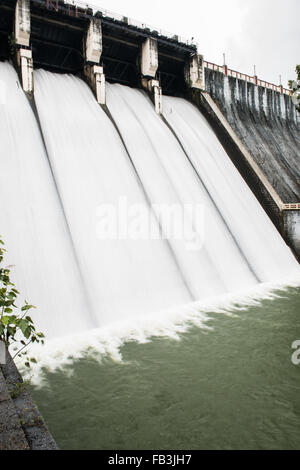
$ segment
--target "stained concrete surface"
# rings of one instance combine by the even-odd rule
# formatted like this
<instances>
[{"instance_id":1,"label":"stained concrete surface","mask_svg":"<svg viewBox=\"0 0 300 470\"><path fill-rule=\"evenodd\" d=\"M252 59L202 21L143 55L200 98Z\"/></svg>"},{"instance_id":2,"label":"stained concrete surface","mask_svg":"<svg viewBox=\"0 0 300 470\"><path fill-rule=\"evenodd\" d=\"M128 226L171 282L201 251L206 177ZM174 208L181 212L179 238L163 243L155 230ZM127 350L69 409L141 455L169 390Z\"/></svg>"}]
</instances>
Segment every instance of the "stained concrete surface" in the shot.
<instances>
[{"instance_id":1,"label":"stained concrete surface","mask_svg":"<svg viewBox=\"0 0 300 470\"><path fill-rule=\"evenodd\" d=\"M35 404L14 363L9 354L7 354L7 360L5 364L0 365L0 450L57 450L58 448Z\"/></svg>"},{"instance_id":2,"label":"stained concrete surface","mask_svg":"<svg viewBox=\"0 0 300 470\"><path fill-rule=\"evenodd\" d=\"M300 202L300 118L291 100L290 96L231 77L226 77L223 73L206 69L206 89L219 107L232 128L255 160L274 189L284 203Z\"/></svg>"}]
</instances>

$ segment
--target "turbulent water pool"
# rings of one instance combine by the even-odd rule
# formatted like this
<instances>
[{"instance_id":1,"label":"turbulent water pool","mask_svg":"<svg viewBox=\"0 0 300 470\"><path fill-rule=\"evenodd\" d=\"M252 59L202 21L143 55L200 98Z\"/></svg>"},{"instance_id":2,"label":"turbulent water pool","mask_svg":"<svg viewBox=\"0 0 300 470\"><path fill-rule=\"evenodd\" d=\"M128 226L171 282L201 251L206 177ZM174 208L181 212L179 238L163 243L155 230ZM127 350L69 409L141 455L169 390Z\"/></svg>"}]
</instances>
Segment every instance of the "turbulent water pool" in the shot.
<instances>
[{"instance_id":1,"label":"turbulent water pool","mask_svg":"<svg viewBox=\"0 0 300 470\"><path fill-rule=\"evenodd\" d=\"M292 344L300 338L300 288L290 288L287 292L281 293L281 298L263 301L257 306L252 306L232 317L211 313L210 331L194 327L180 336L180 341L164 338L154 338L146 344L126 343L121 350L124 362L118 363L107 357L100 363L90 356L74 362L62 371L50 372L45 371L46 383L42 388L32 388L33 395L58 445L63 449L239 449L300 449L300 366L292 363Z\"/></svg>"}]
</instances>

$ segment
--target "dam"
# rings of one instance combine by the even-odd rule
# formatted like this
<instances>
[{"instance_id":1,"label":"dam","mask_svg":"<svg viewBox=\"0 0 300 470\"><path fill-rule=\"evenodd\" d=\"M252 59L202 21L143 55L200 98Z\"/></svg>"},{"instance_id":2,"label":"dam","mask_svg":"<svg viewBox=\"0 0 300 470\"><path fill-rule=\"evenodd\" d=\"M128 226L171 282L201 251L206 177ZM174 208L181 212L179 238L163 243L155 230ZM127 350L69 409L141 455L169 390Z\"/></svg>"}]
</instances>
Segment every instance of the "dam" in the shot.
<instances>
[{"instance_id":1,"label":"dam","mask_svg":"<svg viewBox=\"0 0 300 470\"><path fill-rule=\"evenodd\" d=\"M73 2L36 0L29 2L19 2L5 0L1 3L0 48L0 60L8 60L13 52L25 92L30 96L33 92L33 69L43 68L52 72L77 74L86 80L95 92L99 103L105 106L105 83L117 83L146 90L160 113L161 95L183 97L197 105L210 122L229 156L279 231L295 253L299 257L299 167L297 160L299 153L299 116L288 92L282 85L277 86L229 69L227 65L219 66L205 60L197 51L197 45L191 41L120 15L88 6L80 1ZM228 133L218 117L220 112L230 129ZM207 97L217 106L218 112L212 109ZM19 37L11 43L15 29Z\"/></svg>"},{"instance_id":2,"label":"dam","mask_svg":"<svg viewBox=\"0 0 300 470\"><path fill-rule=\"evenodd\" d=\"M219 111L235 131L234 144L241 136L245 121L229 114L237 111L231 107L226 87L233 87L219 71L212 71L189 41L159 32L154 35L122 18L111 18L89 9L85 10L60 2L3 2L2 9L7 25L15 10L15 55L21 86L13 66L6 62L1 63L1 79L5 85L7 104L3 109L1 130L6 170L1 177L2 230L13 261L18 260L17 280L26 295L34 298L36 304L43 306L40 325L52 336L70 331L76 333L120 319L124 309L134 315L145 314L289 276L298 271L297 264L278 232L234 166L236 153L226 152L199 111L185 100L190 96L207 113L213 109L208 97L219 104ZM282 116L274 119L277 129L260 130L254 135L254 126L249 127L250 135L237 147L240 153L243 145L252 156L242 154L239 163L249 157L258 166L262 156L250 146L269 146L264 156L269 173L261 166L254 176L260 180L259 197L266 205L293 248L298 247L292 233L298 233L297 217L286 222L283 214L299 215L297 203L287 209L280 201L295 203L298 189L296 157L297 115L285 90L272 90L274 101L280 100ZM93 213L104 202L116 204L124 194L129 204L140 203L152 217L154 204L184 205L202 203L205 209L205 236L200 250L188 250L182 240L164 239L156 241L98 240L95 234L96 219ZM258 89L247 92L253 97L251 113L262 113L260 97L253 98ZM156 222L166 231L167 216L155 214ZM56 321L49 321L55 315L60 319L60 330L55 332ZM271 186L270 175L279 178L278 185ZM8 174L15 174L14 182L7 187ZM19 220L16 232L10 213ZM281 165L281 174L274 172L275 164ZM220 102L222 93L226 98L222 109ZM244 86L256 86L244 80ZM50 259L48 249L51 245L53 249ZM282 155L284 144L289 151ZM282 146L275 142L280 136ZM23 244L18 243L22 232ZM277 130L282 125L282 136Z\"/></svg>"},{"instance_id":3,"label":"dam","mask_svg":"<svg viewBox=\"0 0 300 470\"><path fill-rule=\"evenodd\" d=\"M9 264L14 266L14 280L24 297L39 307L33 314L37 325L64 357L70 356L67 347L83 340L92 348L96 342L93 332L102 330L106 349L109 328L130 319L152 336L152 313L176 312L196 303L299 279L300 235L300 185L299 181L300 119L287 89L206 61L194 42L130 19L77 1L47 0L3 0L0 5L0 136L1 143L0 204L1 233L7 245ZM187 237L169 236L169 215L161 209L164 205L184 211ZM126 200L126 214L137 229L120 236L120 206ZM108 227L102 216L112 207L119 223ZM146 221L157 237L144 236ZM201 213L200 221L193 210L197 207ZM47 365L51 368L50 352Z\"/></svg>"}]
</instances>

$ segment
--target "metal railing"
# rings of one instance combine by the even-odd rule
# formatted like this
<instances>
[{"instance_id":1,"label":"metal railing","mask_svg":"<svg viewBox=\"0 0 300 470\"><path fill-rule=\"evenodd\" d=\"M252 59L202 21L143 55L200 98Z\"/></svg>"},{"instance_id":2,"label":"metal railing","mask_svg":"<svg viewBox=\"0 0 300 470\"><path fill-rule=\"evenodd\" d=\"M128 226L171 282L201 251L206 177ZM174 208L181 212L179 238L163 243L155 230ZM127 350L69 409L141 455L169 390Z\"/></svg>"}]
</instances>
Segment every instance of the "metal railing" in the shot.
<instances>
[{"instance_id":1,"label":"metal railing","mask_svg":"<svg viewBox=\"0 0 300 470\"><path fill-rule=\"evenodd\" d=\"M149 33L162 37L173 40L180 43L197 48L197 43L192 39L187 39L181 36L169 32L159 28L154 27L148 24L114 12L89 3L81 0L45 0L46 8L56 8L58 11L59 5L63 3L66 7L66 11L70 14L72 13L71 10L68 10L68 7L72 6L79 9L81 15L83 11L92 10L95 15L98 11L104 17L115 21L122 22L130 26L149 31Z\"/></svg>"},{"instance_id":2,"label":"metal railing","mask_svg":"<svg viewBox=\"0 0 300 470\"><path fill-rule=\"evenodd\" d=\"M59 5L63 4L66 8L65 11L71 15L72 13L70 9L72 7L79 10L80 15L89 10L92 10L93 14L100 13L102 17L110 19L114 21L122 22L130 26L147 31L151 34L173 40L188 46L192 46L196 49L198 49L198 44L193 39L189 40L183 37L161 29L156 28L150 25L131 18L83 1L81 0L44 0L46 8L54 8L59 9ZM258 77L249 75L230 69L226 65L222 66L204 60L204 66L209 69L220 72L232 77L243 80L250 83L285 94L290 95L290 91L281 85L276 85L269 82L258 79ZM43 3L40 0L39 3Z\"/></svg>"},{"instance_id":3,"label":"metal railing","mask_svg":"<svg viewBox=\"0 0 300 470\"><path fill-rule=\"evenodd\" d=\"M290 95L290 90L285 88L281 85L276 85L266 81L258 79L257 77L248 75L228 68L227 66L222 66L215 64L211 62L204 61L204 67L208 68L208 69L220 72L232 77L243 80L250 83L275 91L285 94Z\"/></svg>"},{"instance_id":4,"label":"metal railing","mask_svg":"<svg viewBox=\"0 0 300 470\"><path fill-rule=\"evenodd\" d=\"M285 210L300 210L300 203L292 203L288 204L284 204L282 209Z\"/></svg>"}]
</instances>

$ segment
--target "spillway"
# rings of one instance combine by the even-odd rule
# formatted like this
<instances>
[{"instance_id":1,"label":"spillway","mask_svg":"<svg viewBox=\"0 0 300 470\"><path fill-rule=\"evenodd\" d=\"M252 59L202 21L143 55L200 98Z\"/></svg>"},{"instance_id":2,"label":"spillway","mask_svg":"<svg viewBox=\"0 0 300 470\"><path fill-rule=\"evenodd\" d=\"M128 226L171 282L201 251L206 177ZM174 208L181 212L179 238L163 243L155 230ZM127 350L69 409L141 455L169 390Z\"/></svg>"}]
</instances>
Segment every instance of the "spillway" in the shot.
<instances>
[{"instance_id":1,"label":"spillway","mask_svg":"<svg viewBox=\"0 0 300 470\"><path fill-rule=\"evenodd\" d=\"M195 106L183 99L165 96L163 102L164 116L168 125L156 114L150 101L143 92L119 85L111 85L108 90L108 106L116 122L151 200L185 204L202 204L204 209L203 221L205 229L202 250L182 254L178 249L178 258L183 271L189 279L196 296L202 298L213 293L222 293L252 285L259 282L266 282L278 280L298 272L298 266L289 249L234 166L207 122Z\"/></svg>"},{"instance_id":2,"label":"spillway","mask_svg":"<svg viewBox=\"0 0 300 470\"><path fill-rule=\"evenodd\" d=\"M142 186L126 153L119 136L111 121L99 106L87 85L79 79L71 76L62 76L39 70L36 74L36 88L35 97L50 160L72 234L82 273L86 283L95 319L95 327L116 320L123 320L128 316L141 315L187 302L192 300L187 287L166 240L99 239L97 235L97 224L102 222L97 217L97 211L104 205L118 207L121 198L125 198L129 208L136 204L143 206L150 218L151 210Z\"/></svg>"},{"instance_id":3,"label":"spillway","mask_svg":"<svg viewBox=\"0 0 300 470\"><path fill-rule=\"evenodd\" d=\"M233 165L206 121L194 106L181 99L164 97L164 120L156 114L148 96L141 91L115 84L107 86L107 105L113 119L98 105L89 87L80 79L70 75L61 75L39 70L35 71L35 99L41 130L10 64L0 64L0 76L7 93L5 105L0 106L1 119L0 134L2 143L0 185L1 232L7 243L11 263L16 265L14 280L31 303L39 305L39 324L49 336L54 336L86 330L181 305L197 300L252 287L263 282L282 281L299 275L298 263ZM134 222L137 208L142 208L148 222L164 235L168 227L167 215L159 209L164 205L183 209L188 207L186 221L189 231L187 238L136 239L120 235L120 228L114 217L121 215L120 203L126 201L126 218ZM102 235L104 208L115 222L116 232L103 239ZM200 221L191 208L198 206Z\"/></svg>"},{"instance_id":4,"label":"spillway","mask_svg":"<svg viewBox=\"0 0 300 470\"><path fill-rule=\"evenodd\" d=\"M210 126L194 105L182 99L165 97L164 103L165 107L165 117L174 130L182 144L183 148L198 176L203 182L210 197L214 202L226 225L232 234L236 243L251 267L258 280L262 282L273 281L298 272L298 265L291 253L289 247L285 244L280 235L229 158Z\"/></svg>"},{"instance_id":5,"label":"spillway","mask_svg":"<svg viewBox=\"0 0 300 470\"><path fill-rule=\"evenodd\" d=\"M93 327L83 284L75 257L71 239L53 179L35 116L19 83L17 74L10 64L0 62L1 99L0 108L0 140L1 144L0 159L0 218L1 234L7 246L8 254L5 260L8 265L12 265L12 278L25 299L39 307L33 314L39 327L50 336L63 335L71 325L74 332Z\"/></svg>"}]
</instances>

